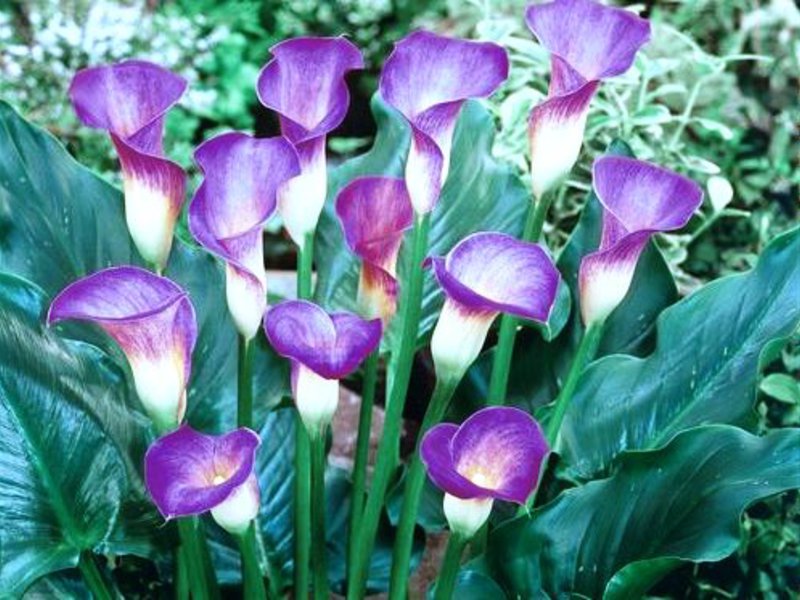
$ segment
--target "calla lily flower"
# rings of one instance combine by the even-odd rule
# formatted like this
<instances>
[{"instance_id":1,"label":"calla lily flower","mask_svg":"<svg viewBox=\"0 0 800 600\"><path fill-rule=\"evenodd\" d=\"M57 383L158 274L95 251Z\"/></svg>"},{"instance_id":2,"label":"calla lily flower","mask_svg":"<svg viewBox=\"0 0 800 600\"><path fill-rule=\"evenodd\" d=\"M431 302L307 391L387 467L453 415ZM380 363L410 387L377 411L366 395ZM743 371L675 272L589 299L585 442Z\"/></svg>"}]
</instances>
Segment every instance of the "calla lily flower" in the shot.
<instances>
[{"instance_id":1,"label":"calla lily flower","mask_svg":"<svg viewBox=\"0 0 800 600\"><path fill-rule=\"evenodd\" d=\"M186 177L181 167L164 156L162 145L165 114L181 97L187 85L184 79L157 65L143 61L125 61L117 64L84 69L75 74L68 92L78 117L85 125L107 131L117 151L122 169L124 187L126 220L130 234L142 257L161 271L166 264L171 246L174 226L184 200Z\"/></svg>"},{"instance_id":2,"label":"calla lily flower","mask_svg":"<svg viewBox=\"0 0 800 600\"><path fill-rule=\"evenodd\" d=\"M327 193L325 146L326 136L344 120L349 104L349 93L344 78L349 71L363 68L363 59L357 47L343 37L328 38L302 37L284 41L270 48L274 58L262 69L257 82L257 95L262 104L278 113L283 134L295 147L299 158L300 175L287 182L279 192L278 205L287 231L296 244L302 248L307 235L315 230Z\"/></svg>"},{"instance_id":3,"label":"calla lily flower","mask_svg":"<svg viewBox=\"0 0 800 600\"><path fill-rule=\"evenodd\" d=\"M445 492L444 509L451 531L470 539L488 518L495 499L524 505L538 484L541 467L549 449L541 428L530 415L519 409L508 407L489 407L476 412L459 426L449 423L437 424L426 433L421 443L420 454L429 476L436 486Z\"/></svg>"},{"instance_id":4,"label":"calla lily flower","mask_svg":"<svg viewBox=\"0 0 800 600\"><path fill-rule=\"evenodd\" d=\"M197 337L196 319L194 309L185 291L172 281L141 268L124 266L102 270L72 283L53 300L47 318L48 325L70 319L94 322L115 340L126 356L130 365L137 393L146 411L160 430L174 429L183 418L186 407L186 387L191 373L191 356Z\"/></svg>"},{"instance_id":5,"label":"calla lily flower","mask_svg":"<svg viewBox=\"0 0 800 600\"><path fill-rule=\"evenodd\" d=\"M532 110L529 121L529 135L533 192L538 199L569 173L577 159L580 151L590 102L602 80L622 74L630 68L637 52L650 38L649 22L623 9L605 6L593 0L557 0L549 3L532 5L527 8L525 17L527 25L540 42L551 54L551 78L547 99Z\"/></svg>"},{"instance_id":6,"label":"calla lily flower","mask_svg":"<svg viewBox=\"0 0 800 600\"><path fill-rule=\"evenodd\" d=\"M380 340L382 327L379 319L367 321L353 314L344 312L330 314L311 302L301 300L284 302L270 309L265 318L265 330L270 343L279 354L291 360L293 393L299 413L310 434L317 435L331 422L338 403L339 393L339 380L353 372L359 365L377 346Z\"/></svg>"},{"instance_id":7,"label":"calla lily flower","mask_svg":"<svg viewBox=\"0 0 800 600\"><path fill-rule=\"evenodd\" d=\"M396 267L398 255L405 231L413 225L414 214L404 181L400 179L385 177L365 177L356 179L340 191L336 203L336 211L343 228L347 244L362 261L358 292L358 301L363 315L369 318L381 318L385 327L396 312L397 282Z\"/></svg>"},{"instance_id":8,"label":"calla lily flower","mask_svg":"<svg viewBox=\"0 0 800 600\"><path fill-rule=\"evenodd\" d=\"M603 208L603 224L600 248L582 259L579 274L580 301L583 320L586 325L603 321L619 305L629 290L639 256L653 233L678 229L685 225L702 202L703 190L694 182L673 172L646 162L625 157L605 156L596 160L593 166L594 189Z\"/></svg>"},{"instance_id":9,"label":"calla lily flower","mask_svg":"<svg viewBox=\"0 0 800 600\"><path fill-rule=\"evenodd\" d=\"M210 510L218 524L231 533L241 535L246 531L251 521L257 516L260 502L260 494L254 470L255 453L260 443L259 436L250 429L241 428L221 436L207 435L196 431L184 424L177 430L156 440L149 448L145 457L145 484L160 513L167 519L201 514Z\"/></svg>"},{"instance_id":10,"label":"calla lily flower","mask_svg":"<svg viewBox=\"0 0 800 600\"><path fill-rule=\"evenodd\" d=\"M233 132L220 135L202 144L195 152L195 159L205 176L189 208L189 228L199 243L226 262L226 288L227 304L238 330L245 339L251 339L257 332L266 309L267 282L263 254L263 226L275 212L277 191L284 182L299 173L298 161L292 145L283 138L257 139L242 133Z\"/></svg>"},{"instance_id":11,"label":"calla lily flower","mask_svg":"<svg viewBox=\"0 0 800 600\"><path fill-rule=\"evenodd\" d=\"M521 241L502 233L480 232L469 236L456 245L444 259L439 257L431 259L435 275L446 296L445 302L434 329L431 346L437 377L459 379L479 354L490 326L498 314L507 313L523 319L546 322L555 300L560 276L548 254L537 244Z\"/></svg>"},{"instance_id":12,"label":"calla lily flower","mask_svg":"<svg viewBox=\"0 0 800 600\"><path fill-rule=\"evenodd\" d=\"M462 104L469 98L488 97L507 79L510 64L505 50L497 44L451 38L424 31L417 31L399 41L385 63L381 75L379 87L382 98L400 112L410 124L412 132L411 144L405 170L405 177L412 203L417 214L426 214L434 208L448 174L453 133Z\"/></svg>"}]
</instances>

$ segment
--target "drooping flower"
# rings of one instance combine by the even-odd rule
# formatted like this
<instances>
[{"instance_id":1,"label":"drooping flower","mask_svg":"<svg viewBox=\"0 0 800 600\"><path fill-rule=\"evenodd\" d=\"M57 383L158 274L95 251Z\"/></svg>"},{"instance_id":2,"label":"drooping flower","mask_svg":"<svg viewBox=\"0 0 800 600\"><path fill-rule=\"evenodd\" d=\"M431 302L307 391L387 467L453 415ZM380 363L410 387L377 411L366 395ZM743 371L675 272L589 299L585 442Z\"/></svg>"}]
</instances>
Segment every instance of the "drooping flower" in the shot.
<instances>
[{"instance_id":1,"label":"drooping flower","mask_svg":"<svg viewBox=\"0 0 800 600\"><path fill-rule=\"evenodd\" d=\"M242 133L230 132L215 137L202 144L195 152L195 159L205 176L189 208L189 228L197 241L226 262L226 290L227 304L239 332L247 339L251 339L258 330L266 308L267 284L263 253L263 226L275 212L277 191L282 184L300 172L292 144L282 138L257 139Z\"/></svg>"},{"instance_id":2,"label":"drooping flower","mask_svg":"<svg viewBox=\"0 0 800 600\"><path fill-rule=\"evenodd\" d=\"M284 41L270 48L273 58L262 70L257 81L257 95L262 104L278 113L283 135L295 146L299 159L300 175L287 182L279 191L278 206L287 231L298 246L303 247L306 235L314 231L324 204L327 192L325 145L327 134L343 122L349 103L349 94L344 76L350 71L363 68L363 59L357 47L343 37L301 37Z\"/></svg>"},{"instance_id":3,"label":"drooping flower","mask_svg":"<svg viewBox=\"0 0 800 600\"><path fill-rule=\"evenodd\" d=\"M174 226L184 200L186 175L180 166L164 156L162 144L164 121L167 111L179 100L186 88L186 80L159 66L148 62L131 60L112 65L83 69L74 76L68 93L79 118L85 125L107 131L117 151L122 169L125 201L125 215L130 234L141 256L160 270L166 265L171 246Z\"/></svg>"},{"instance_id":4,"label":"drooping flower","mask_svg":"<svg viewBox=\"0 0 800 600\"><path fill-rule=\"evenodd\" d=\"M433 333L431 348L437 377L459 379L479 354L490 326L498 314L507 313L520 318L543 322L547 321L555 299L560 276L547 253L537 244L521 241L505 234L490 232L479 232L469 236L457 244L445 258L438 257L432 259L435 276L447 296Z\"/></svg>"},{"instance_id":5,"label":"drooping flower","mask_svg":"<svg viewBox=\"0 0 800 600\"><path fill-rule=\"evenodd\" d=\"M160 513L167 519L201 514L210 511L218 524L233 534L242 535L258 513L260 496L257 479L254 473L255 454L260 442L259 436L250 429L241 428L220 436L207 435L196 431L185 424L178 429L156 440L149 448L145 457L145 484Z\"/></svg>"},{"instance_id":6,"label":"drooping flower","mask_svg":"<svg viewBox=\"0 0 800 600\"><path fill-rule=\"evenodd\" d=\"M472 537L488 518L495 499L524 505L538 484L541 467L549 449L541 428L530 415L519 409L508 407L489 407L476 412L459 426L449 423L437 424L426 433L421 443L420 454L430 478L436 486L445 492L444 509L451 530L467 538Z\"/></svg>"},{"instance_id":7,"label":"drooping flower","mask_svg":"<svg viewBox=\"0 0 800 600\"><path fill-rule=\"evenodd\" d=\"M336 201L336 212L341 222L347 244L362 261L358 292L358 301L363 315L367 318L381 318L385 327L395 313L397 291L396 264L404 233L413 225L414 214L404 181L400 179L385 177L362 177L354 180L340 191Z\"/></svg>"},{"instance_id":8,"label":"drooping flower","mask_svg":"<svg viewBox=\"0 0 800 600\"><path fill-rule=\"evenodd\" d=\"M404 116L410 124L412 133L411 144L406 164L405 177L411 201L417 214L426 214L434 208L449 171L450 154L454 129L462 105L468 98L489 97L508 76L509 64L505 50L497 44L451 38L424 31L417 31L399 41L385 63L381 75L379 86L381 97Z\"/></svg>"},{"instance_id":9,"label":"drooping flower","mask_svg":"<svg viewBox=\"0 0 800 600\"><path fill-rule=\"evenodd\" d=\"M74 282L60 292L51 304L47 318L48 325L70 319L88 321L96 324L115 340L128 359L137 393L145 409L158 428L164 430L175 428L182 420L186 407L186 387L191 373L191 356L197 337L196 319L194 309L185 291L172 281L141 268L124 266L102 270Z\"/></svg>"},{"instance_id":10,"label":"drooping flower","mask_svg":"<svg viewBox=\"0 0 800 600\"><path fill-rule=\"evenodd\" d=\"M270 309L265 318L265 330L270 343L279 354L291 360L293 393L299 413L309 432L314 436L330 423L338 403L339 389L339 380L354 371L359 365L378 345L381 335L381 321L377 319L367 321L353 314L344 312L329 314L320 307L308 301L300 300L283 302Z\"/></svg>"},{"instance_id":11,"label":"drooping flower","mask_svg":"<svg viewBox=\"0 0 800 600\"><path fill-rule=\"evenodd\" d=\"M529 137L531 160L531 172L534 196L539 198L569 173L579 155L590 102L602 80L622 74L629 69L639 48L650 39L650 27L648 21L623 9L605 6L594 0L557 0L547 3L528 6L525 17L527 25L540 42L551 53L551 75L548 98L532 110L529 121Z\"/></svg>"},{"instance_id":12,"label":"drooping flower","mask_svg":"<svg viewBox=\"0 0 800 600\"><path fill-rule=\"evenodd\" d=\"M603 156L595 161L593 168L593 183L598 198L603 208L603 223L601 241L598 250L582 258L579 274L580 303L583 320L587 325L605 320L624 298L629 290L639 256L653 233L678 229L685 225L702 202L703 194L701 187L689 179L647 162L621 156Z\"/></svg>"}]
</instances>

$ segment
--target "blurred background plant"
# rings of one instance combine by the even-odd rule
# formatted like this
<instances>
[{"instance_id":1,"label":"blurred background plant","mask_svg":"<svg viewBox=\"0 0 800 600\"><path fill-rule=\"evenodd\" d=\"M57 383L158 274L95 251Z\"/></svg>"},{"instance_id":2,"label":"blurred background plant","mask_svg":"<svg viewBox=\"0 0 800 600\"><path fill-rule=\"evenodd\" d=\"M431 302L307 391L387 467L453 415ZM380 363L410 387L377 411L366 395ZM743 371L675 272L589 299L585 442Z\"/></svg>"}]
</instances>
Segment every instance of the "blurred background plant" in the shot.
<instances>
[{"instance_id":1,"label":"blurred background plant","mask_svg":"<svg viewBox=\"0 0 800 600\"><path fill-rule=\"evenodd\" d=\"M183 75L191 84L178 109L169 113L166 152L191 170L191 152L198 143L223 129L246 129L264 135L278 132L274 118L257 103L253 84L272 44L292 36L346 34L365 51L368 69L352 79L353 100L348 118L330 141L331 152L342 157L367 148L376 128L368 109L381 63L395 41L416 27L499 42L508 49L512 63L511 79L489 102L498 123L495 154L514 165L527 182L527 113L546 93L550 59L528 32L521 17L527 0L84 0L8 0L0 5L0 97L63 140L78 160L113 181L118 177L115 155L105 135L79 126L66 95L72 74L81 67L136 57L153 60ZM661 236L659 240L685 294L715 277L749 268L767 241L797 222L800 172L800 10L793 0L657 0L628 7L653 20L653 38L627 75L604 82L592 106L582 158L557 199L546 233L555 252L563 245L575 223L590 183L590 163L616 136L627 140L638 156L685 173L706 186L706 202L685 233ZM683 568L666 579L654 592L670 597L783 597L800 588L800 501L794 492L752 508L746 518L740 553L718 564ZM797 337L783 350L765 358L759 408L761 429L800 425L800 341ZM291 246L276 236L269 250L273 264L290 263Z\"/></svg>"}]
</instances>

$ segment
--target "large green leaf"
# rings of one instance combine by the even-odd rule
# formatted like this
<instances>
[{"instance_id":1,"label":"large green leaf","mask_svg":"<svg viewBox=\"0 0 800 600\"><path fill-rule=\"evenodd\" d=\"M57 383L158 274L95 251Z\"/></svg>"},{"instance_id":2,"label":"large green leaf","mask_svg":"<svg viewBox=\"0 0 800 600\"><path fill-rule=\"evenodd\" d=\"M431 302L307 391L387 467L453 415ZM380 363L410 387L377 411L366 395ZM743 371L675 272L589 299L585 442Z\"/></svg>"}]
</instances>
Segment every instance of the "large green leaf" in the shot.
<instances>
[{"instance_id":1,"label":"large green leaf","mask_svg":"<svg viewBox=\"0 0 800 600\"><path fill-rule=\"evenodd\" d=\"M492 157L491 150L495 129L491 115L478 101L468 101L464 105L455 130L450 172L432 217L429 255L443 255L467 234L482 230L502 231L520 235L529 198L523 184L508 165L501 163ZM358 279L358 263L345 244L340 225L334 213L334 200L340 189L356 177L368 175L384 175L401 176L409 142L409 130L403 118L376 95L371 104L378 126L378 135L370 151L345 163L332 171L329 178L329 197L318 228L315 258L320 273L316 294L319 301L328 308L356 310L355 302ZM424 336L433 326L442 297L430 273L425 279L420 337ZM410 249L406 243L401 251L398 265L400 280L410 267ZM384 338L390 342L396 333L398 319Z\"/></svg>"},{"instance_id":2,"label":"large green leaf","mask_svg":"<svg viewBox=\"0 0 800 600\"><path fill-rule=\"evenodd\" d=\"M534 512L531 518L524 516L504 524L490 535L486 558L491 575L515 597L534 598L544 592L554 599L577 595L599 599L607 589L613 598L635 598L681 561L718 561L735 551L739 541L739 520L743 509L756 500L800 486L800 429L775 430L763 439L731 426L713 425L691 429L676 436L668 446L658 451L624 453L613 476L567 491L556 500Z\"/></svg>"},{"instance_id":3,"label":"large green leaf","mask_svg":"<svg viewBox=\"0 0 800 600\"><path fill-rule=\"evenodd\" d=\"M664 312L658 320L657 349L645 359L619 355L605 358L591 365L582 376L562 428L565 458L581 476L589 477L608 468L619 453L627 449L652 449L662 446L681 430L705 423L747 424L752 418L759 361L763 349L772 340L790 335L800 323L800 229L795 229L774 240L766 249L753 271L712 282Z\"/></svg>"},{"instance_id":4,"label":"large green leaf","mask_svg":"<svg viewBox=\"0 0 800 600\"><path fill-rule=\"evenodd\" d=\"M118 385L102 362L97 350L85 345L63 341L42 327L41 318L44 309L43 294L29 283L12 276L0 275L0 357L0 472L0 593L18 595L39 576L76 565L81 551L93 549L106 540L115 525L121 502L132 490L128 467L118 442L132 439L131 432L140 431L141 423L125 410L124 387ZM105 424L112 415L116 423L112 432Z\"/></svg>"}]
</instances>

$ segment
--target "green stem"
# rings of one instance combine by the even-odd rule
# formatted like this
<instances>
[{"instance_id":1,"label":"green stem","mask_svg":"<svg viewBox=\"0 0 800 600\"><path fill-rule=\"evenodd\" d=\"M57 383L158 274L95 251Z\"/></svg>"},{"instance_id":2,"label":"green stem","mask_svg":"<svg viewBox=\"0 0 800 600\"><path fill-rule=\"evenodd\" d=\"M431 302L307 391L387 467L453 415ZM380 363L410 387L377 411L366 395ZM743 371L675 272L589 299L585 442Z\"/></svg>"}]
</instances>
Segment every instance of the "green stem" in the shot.
<instances>
[{"instance_id":1,"label":"green stem","mask_svg":"<svg viewBox=\"0 0 800 600\"><path fill-rule=\"evenodd\" d=\"M187 565L184 548L180 544L175 551L176 570L175 579L175 598L178 600L188 600L189 596L189 580L187 570Z\"/></svg>"},{"instance_id":2,"label":"green stem","mask_svg":"<svg viewBox=\"0 0 800 600\"><path fill-rule=\"evenodd\" d=\"M403 504L394 546L389 594L389 599L401 600L406 598L414 531L425 480L425 471L419 451L424 434L433 426L441 421L458 385L459 380L445 380L437 379L436 385L425 415L417 440L415 451L405 479L403 491Z\"/></svg>"},{"instance_id":3,"label":"green stem","mask_svg":"<svg viewBox=\"0 0 800 600\"><path fill-rule=\"evenodd\" d=\"M450 600L453 595L455 584L459 570L463 549L467 541L465 538L458 534L451 532L442 562L439 577L436 584L434 594L434 600Z\"/></svg>"},{"instance_id":4,"label":"green stem","mask_svg":"<svg viewBox=\"0 0 800 600\"><path fill-rule=\"evenodd\" d=\"M237 387L238 395L237 418L238 426L253 429L253 385L252 378L253 356L253 344L243 336L239 334L238 339L238 372Z\"/></svg>"},{"instance_id":5,"label":"green stem","mask_svg":"<svg viewBox=\"0 0 800 600\"><path fill-rule=\"evenodd\" d=\"M589 362L593 359L597 351L602 335L602 322L589 325L584 333L572 362L565 382L558 396L546 430L547 439L551 447L555 447L563 420L570 403L580 376Z\"/></svg>"},{"instance_id":6,"label":"green stem","mask_svg":"<svg viewBox=\"0 0 800 600\"><path fill-rule=\"evenodd\" d=\"M367 573L387 489L397 464L403 411L416 345L421 310L423 275L422 263L427 252L430 215L426 214L416 219L412 233L412 258L406 280L401 282L400 299L402 331L398 350L392 358L393 373L391 379L391 390L388 396L383 435L379 445L372 485L364 508L357 550L348 578L348 600L361 599L366 583Z\"/></svg>"},{"instance_id":7,"label":"green stem","mask_svg":"<svg viewBox=\"0 0 800 600\"><path fill-rule=\"evenodd\" d=\"M198 517L184 517L177 520L182 545L183 545L190 587L193 600L201 600L216 599L220 597L215 575L212 569L207 568L211 562L206 556L207 548L203 543L199 529L200 525Z\"/></svg>"},{"instance_id":8,"label":"green stem","mask_svg":"<svg viewBox=\"0 0 800 600\"><path fill-rule=\"evenodd\" d=\"M501 318L498 341L493 362L487 401L488 405L500 405L505 402L513 352L518 323L518 319L508 314L504 314ZM547 213L553 198L553 193L545 194L536 202L530 205L522 237L523 241L538 241L541 236Z\"/></svg>"},{"instance_id":9,"label":"green stem","mask_svg":"<svg viewBox=\"0 0 800 600\"><path fill-rule=\"evenodd\" d=\"M371 425L379 361L379 351L377 348L366 360L359 420L357 443L353 472L353 488L349 537L348 544L348 566L352 564L357 549L363 511L366 486L366 476L370 442Z\"/></svg>"},{"instance_id":10,"label":"green stem","mask_svg":"<svg viewBox=\"0 0 800 600\"><path fill-rule=\"evenodd\" d=\"M92 595L95 600L114 600L115 596L107 584L96 563L95 558L91 552L87 550L81 553L78 565L84 580Z\"/></svg>"},{"instance_id":11,"label":"green stem","mask_svg":"<svg viewBox=\"0 0 800 600\"><path fill-rule=\"evenodd\" d=\"M294 531L295 539L294 590L296 598L306 598L309 586L309 566L311 543L311 461L309 436L301 419L297 413L295 425L295 523ZM303 247L298 249L298 268L297 291L298 298L310 300L312 295L313 237L312 233L306 236Z\"/></svg>"},{"instance_id":12,"label":"green stem","mask_svg":"<svg viewBox=\"0 0 800 600\"><path fill-rule=\"evenodd\" d=\"M311 443L312 464L311 475L312 505L311 515L312 523L313 585L313 593L315 600L327 600L329 594L327 574L326 545L325 516L325 465L326 461L325 448L325 430L323 429L310 437Z\"/></svg>"},{"instance_id":13,"label":"green stem","mask_svg":"<svg viewBox=\"0 0 800 600\"><path fill-rule=\"evenodd\" d=\"M243 596L244 600L266 600L267 596L265 589L263 575L259 564L255 525L253 521L244 533L237 537L241 558L241 565L243 585Z\"/></svg>"}]
</instances>

